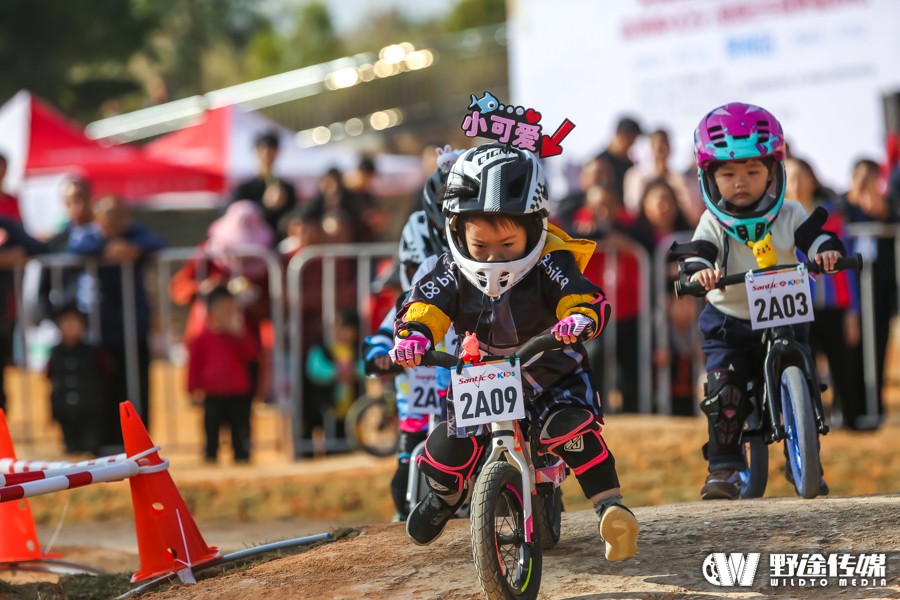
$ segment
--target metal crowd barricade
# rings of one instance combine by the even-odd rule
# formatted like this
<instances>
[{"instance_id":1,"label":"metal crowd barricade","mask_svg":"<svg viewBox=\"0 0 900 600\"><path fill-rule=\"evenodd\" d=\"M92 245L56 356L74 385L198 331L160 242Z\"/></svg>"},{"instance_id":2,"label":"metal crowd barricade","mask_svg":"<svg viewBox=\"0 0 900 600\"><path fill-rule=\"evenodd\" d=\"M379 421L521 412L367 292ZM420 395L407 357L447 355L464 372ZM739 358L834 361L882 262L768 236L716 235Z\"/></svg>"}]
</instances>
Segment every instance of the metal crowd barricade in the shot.
<instances>
[{"instance_id":1,"label":"metal crowd barricade","mask_svg":"<svg viewBox=\"0 0 900 600\"><path fill-rule=\"evenodd\" d=\"M286 340L284 334L285 327L284 310L283 275L280 257L274 252L260 252L249 250L220 253L210 252L193 247L161 250L155 254L157 268L159 316L166 357L171 357L173 344L169 334L173 329L172 301L169 296L169 283L173 274L173 263L195 260L199 262L196 278L199 282L207 278L208 262L217 258L256 258L265 261L268 273L268 280L270 303L270 316L275 334L274 341L272 367L272 382L277 406L283 409L288 404L289 394L285 380L285 373L280 367L284 362ZM167 448L177 446L178 430L178 411L169 406L165 413L167 436ZM172 377L165 377L167 388L165 396L171 401L177 395Z\"/></svg>"},{"instance_id":2,"label":"metal crowd barricade","mask_svg":"<svg viewBox=\"0 0 900 600\"><path fill-rule=\"evenodd\" d=\"M638 360L638 374L637 391L639 412L647 414L652 412L651 388L652 373L651 350L652 330L650 292L651 279L650 274L650 260L648 252L641 246L635 244L626 254L634 255L638 262L639 277ZM600 284L607 298L612 299L612 317L601 335L605 359L603 366L591 365L592 369L603 368L603 398L608 399L613 389L618 389L617 359L618 335L615 301L618 297L618 288L617 265L620 253L614 244L599 242L594 252L605 257L604 263L603 280Z\"/></svg>"},{"instance_id":3,"label":"metal crowd barricade","mask_svg":"<svg viewBox=\"0 0 900 600\"><path fill-rule=\"evenodd\" d=\"M85 274L96 284L101 264L116 266L122 269L123 328L126 362L126 381L129 398L138 410L147 399L141 397L138 363L136 304L134 281L134 264L130 262L113 263L95 258L78 256L70 254L47 254L31 257L27 264L50 270L51 295L63 293L63 269L83 269ZM17 315L23 352L22 364L19 363L21 391L24 399L28 396L27 382L24 375L27 371L28 341L28 333L34 324L31 307L25 307L23 284L23 267L17 267L14 271L15 295L17 306ZM92 343L100 343L100 323L99 302L93 301L88 318L88 331ZM22 402L23 406L27 412L22 429L24 443L31 444L33 440L31 426L34 421L31 402Z\"/></svg>"},{"instance_id":4,"label":"metal crowd barricade","mask_svg":"<svg viewBox=\"0 0 900 600\"><path fill-rule=\"evenodd\" d=\"M878 394L875 339L874 304L874 283L871 263L876 254L871 249L878 238L893 238L895 257L895 279L900 283L900 225L873 222L871 223L854 223L845 225L847 236L856 240L856 250L863 255L863 266L860 276L860 300L864 371L866 394L866 419L870 421L867 425L877 426L879 422L878 409Z\"/></svg>"},{"instance_id":5,"label":"metal crowd barricade","mask_svg":"<svg viewBox=\"0 0 900 600\"><path fill-rule=\"evenodd\" d=\"M693 230L673 232L662 238L656 245L653 256L653 282L654 296L653 325L656 331L655 346L656 350L670 352L670 332L668 310L668 296L671 286L668 276L668 251L673 242L683 243L692 240ZM670 364L658 365L655 375L656 387L655 398L656 412L670 416L673 412L671 390L672 382ZM700 343L699 327L692 327L691 340L692 348ZM703 370L703 364L693 360L692 381L696 381L698 373ZM692 298L681 298L680 302L692 301ZM698 411L699 402L695 404L695 415Z\"/></svg>"},{"instance_id":6,"label":"metal crowd barricade","mask_svg":"<svg viewBox=\"0 0 900 600\"><path fill-rule=\"evenodd\" d=\"M333 341L336 312L336 294L338 282L336 275L336 259L355 259L357 272L356 281L357 310L360 316L360 332L367 332L371 330L367 304L372 278L371 260L396 256L398 246L397 241L371 244L340 244L311 246L300 251L289 262L286 275L289 310L289 340L290 360L286 362L291 370L293 384L290 406L292 421L295 458L301 458L304 452L312 450L312 441L303 437L303 404L311 399L302 397L304 365L302 302L305 293L310 292L301 288L302 270L313 261L322 259L323 269L321 286L323 331L326 341ZM332 436L327 436L325 450L332 450L343 446Z\"/></svg>"}]
</instances>

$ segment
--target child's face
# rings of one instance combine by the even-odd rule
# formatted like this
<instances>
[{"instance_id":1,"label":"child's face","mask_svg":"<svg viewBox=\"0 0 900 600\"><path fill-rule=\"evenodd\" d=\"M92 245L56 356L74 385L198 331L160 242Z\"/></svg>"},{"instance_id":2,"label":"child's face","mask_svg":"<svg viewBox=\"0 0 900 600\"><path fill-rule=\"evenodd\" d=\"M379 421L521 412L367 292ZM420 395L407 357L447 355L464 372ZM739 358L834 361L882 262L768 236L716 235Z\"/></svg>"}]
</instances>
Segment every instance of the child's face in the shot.
<instances>
[{"instance_id":1,"label":"child's face","mask_svg":"<svg viewBox=\"0 0 900 600\"><path fill-rule=\"evenodd\" d=\"M228 328L235 318L237 313L237 305L234 299L225 297L217 300L208 308L208 323L210 328L214 331L222 331Z\"/></svg>"},{"instance_id":2,"label":"child's face","mask_svg":"<svg viewBox=\"0 0 900 600\"><path fill-rule=\"evenodd\" d=\"M72 312L68 312L60 316L57 321L57 325L60 331L62 342L67 345L72 345L80 341L85 331L85 325L82 317L76 313Z\"/></svg>"},{"instance_id":3,"label":"child's face","mask_svg":"<svg viewBox=\"0 0 900 600\"><path fill-rule=\"evenodd\" d=\"M465 222L465 240L468 251L473 259L479 262L505 262L514 260L524 257L527 243L527 235L524 227L516 223L503 221L499 222L490 222L483 219L476 218Z\"/></svg>"},{"instance_id":4,"label":"child's face","mask_svg":"<svg viewBox=\"0 0 900 600\"><path fill-rule=\"evenodd\" d=\"M723 198L732 205L739 207L746 207L751 205L764 195L768 187L768 170L763 162L757 158L745 161L724 162L715 172L714 176L715 182Z\"/></svg>"}]
</instances>

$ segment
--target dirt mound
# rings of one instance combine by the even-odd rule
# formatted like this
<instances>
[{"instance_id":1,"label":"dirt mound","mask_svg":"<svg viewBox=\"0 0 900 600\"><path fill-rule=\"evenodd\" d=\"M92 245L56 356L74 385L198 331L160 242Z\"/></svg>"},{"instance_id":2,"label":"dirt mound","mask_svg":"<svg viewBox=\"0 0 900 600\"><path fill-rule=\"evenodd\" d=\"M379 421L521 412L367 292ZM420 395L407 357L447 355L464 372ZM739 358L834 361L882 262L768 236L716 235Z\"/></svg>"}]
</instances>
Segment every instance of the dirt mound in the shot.
<instances>
[{"instance_id":1,"label":"dirt mound","mask_svg":"<svg viewBox=\"0 0 900 600\"><path fill-rule=\"evenodd\" d=\"M563 515L563 536L558 546L545 554L541 597L589 600L709 597L758 598L764 596L826 598L900 598L900 495L849 498L831 498L808 501L796 499L771 499L738 502L685 503L635 509L643 528L637 557L613 564L605 561L597 535L596 515L586 510ZM456 600L481 598L471 558L468 520L451 521L442 537L429 547L418 547L409 542L401 524L366 527L359 536L221 577L203 580L197 585L142 596L147 600L216 598L220 600L243 600L248 597L285 598L404 598ZM768 557L768 553L807 552L832 553L888 552L886 571L888 587L839 587L835 578L828 587L783 589L770 587ZM703 560L712 552L763 552L753 588L727 588L713 587L702 575Z\"/></svg>"}]
</instances>

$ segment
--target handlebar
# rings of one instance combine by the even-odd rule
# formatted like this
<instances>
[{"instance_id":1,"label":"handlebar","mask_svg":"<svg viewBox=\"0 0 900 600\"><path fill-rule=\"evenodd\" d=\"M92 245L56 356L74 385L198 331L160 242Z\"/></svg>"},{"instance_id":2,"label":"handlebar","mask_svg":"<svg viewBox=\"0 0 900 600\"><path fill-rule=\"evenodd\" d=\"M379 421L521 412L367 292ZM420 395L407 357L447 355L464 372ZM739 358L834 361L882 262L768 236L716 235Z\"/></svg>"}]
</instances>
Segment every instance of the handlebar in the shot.
<instances>
[{"instance_id":1,"label":"handlebar","mask_svg":"<svg viewBox=\"0 0 900 600\"><path fill-rule=\"evenodd\" d=\"M738 273L730 274L723 277L716 283L716 289L722 289L730 285L744 282L747 273L757 274L794 267L798 265L775 265L775 266ZM676 297L680 298L688 295L702 297L708 292L699 281L684 282L679 279L674 284ZM861 254L857 253L850 256L840 258L836 262L834 272L845 270L861 270L863 262ZM809 272L813 274L823 273L821 265L813 261L809 261L804 264Z\"/></svg>"},{"instance_id":2,"label":"handlebar","mask_svg":"<svg viewBox=\"0 0 900 600\"><path fill-rule=\"evenodd\" d=\"M549 350L560 349L568 345L564 342L557 340L554 335L548 333L536 337L523 344L516 352L508 357L511 361L520 360L526 362L539 353ZM458 358L452 354L434 350L429 350L424 353L421 363L422 366L435 366L453 369L458 366ZM586 332L581 335L580 341L587 337Z\"/></svg>"}]
</instances>

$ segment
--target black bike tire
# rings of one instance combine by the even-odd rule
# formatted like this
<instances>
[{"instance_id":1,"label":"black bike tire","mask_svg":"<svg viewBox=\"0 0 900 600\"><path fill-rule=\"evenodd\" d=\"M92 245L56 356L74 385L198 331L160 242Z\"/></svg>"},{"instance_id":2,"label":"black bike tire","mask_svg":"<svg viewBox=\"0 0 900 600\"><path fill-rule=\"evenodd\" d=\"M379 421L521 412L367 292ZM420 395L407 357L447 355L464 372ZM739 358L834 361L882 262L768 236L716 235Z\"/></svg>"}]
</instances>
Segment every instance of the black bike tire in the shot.
<instances>
[{"instance_id":1,"label":"black bike tire","mask_svg":"<svg viewBox=\"0 0 900 600\"><path fill-rule=\"evenodd\" d=\"M534 527L538 532L543 550L549 550L555 547L561 538L561 514L563 509L561 488L555 487L551 494L539 492L533 496L533 503ZM558 460L556 456L551 454L540 454L541 446L539 442L540 430L536 427L530 432L531 444L531 456L536 470Z\"/></svg>"},{"instance_id":2,"label":"black bike tire","mask_svg":"<svg viewBox=\"0 0 900 600\"><path fill-rule=\"evenodd\" d=\"M747 447L745 451L749 465L749 472L747 484L741 488L741 497L745 499L760 498L764 496L767 487L768 471L768 447L760 438L752 438L743 444Z\"/></svg>"},{"instance_id":3,"label":"black bike tire","mask_svg":"<svg viewBox=\"0 0 900 600\"><path fill-rule=\"evenodd\" d=\"M544 550L549 550L555 547L560 540L561 534L562 492L561 488L555 487L552 493L548 494L538 493L532 497L534 521L534 525Z\"/></svg>"},{"instance_id":4,"label":"black bike tire","mask_svg":"<svg viewBox=\"0 0 900 600\"><path fill-rule=\"evenodd\" d=\"M763 497L767 488L769 457L768 446L760 436L754 436L741 443L748 465L748 480L745 485L742 485L741 498L747 499ZM758 428L759 424L752 421L748 424L752 427Z\"/></svg>"},{"instance_id":5,"label":"black bike tire","mask_svg":"<svg viewBox=\"0 0 900 600\"><path fill-rule=\"evenodd\" d=\"M493 462L485 467L475 485L471 502L471 528L472 548L475 565L484 594L488 600L532 600L537 598L541 582L542 562L542 550L539 535L535 532L533 542L529 547L531 553L530 560L530 574L526 579L525 589L521 591L515 590L509 585L503 572L498 557L495 516L501 494L508 491L506 486L511 486L522 499L521 476L516 468L506 462ZM524 514L520 513L520 517L524 521Z\"/></svg>"},{"instance_id":6,"label":"black bike tire","mask_svg":"<svg viewBox=\"0 0 900 600\"><path fill-rule=\"evenodd\" d=\"M396 453L399 440L399 430L396 426L393 429L396 435L393 443L382 447L366 443L358 434L359 429L364 422L363 418L368 411L378 409L387 410L388 399L384 396L372 397L362 396L352 404L345 418L345 437L352 448L364 451L374 456L381 457L391 456Z\"/></svg>"},{"instance_id":7,"label":"black bike tire","mask_svg":"<svg viewBox=\"0 0 900 600\"><path fill-rule=\"evenodd\" d=\"M801 474L792 469L794 484L798 495L806 499L815 498L818 494L821 475L818 453L818 434L809 389L803 372L797 366L788 366L781 374L782 403L785 407L789 401L795 426L798 449L802 465ZM784 397L785 387L789 391L788 398ZM789 444L791 439L785 438L784 443ZM792 452L792 448L788 448L788 452Z\"/></svg>"}]
</instances>

